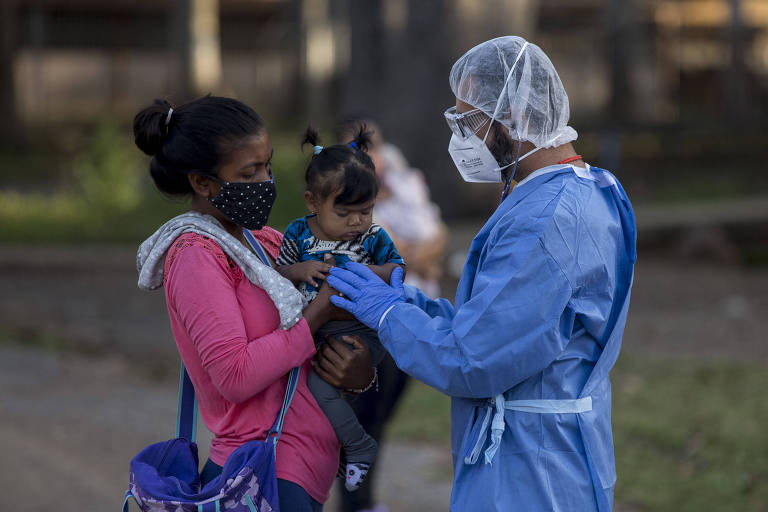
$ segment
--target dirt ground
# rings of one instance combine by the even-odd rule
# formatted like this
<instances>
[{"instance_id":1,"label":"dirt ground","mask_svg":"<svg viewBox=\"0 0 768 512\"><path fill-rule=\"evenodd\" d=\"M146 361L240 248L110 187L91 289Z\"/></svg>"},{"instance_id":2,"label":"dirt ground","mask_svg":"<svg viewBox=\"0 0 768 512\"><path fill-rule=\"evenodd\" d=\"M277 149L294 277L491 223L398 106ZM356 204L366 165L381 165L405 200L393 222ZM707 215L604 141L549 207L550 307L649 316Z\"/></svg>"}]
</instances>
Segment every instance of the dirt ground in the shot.
<instances>
[{"instance_id":1,"label":"dirt ground","mask_svg":"<svg viewBox=\"0 0 768 512\"><path fill-rule=\"evenodd\" d=\"M171 437L175 426L176 382L173 378L177 358L170 333L162 292L144 292L137 290L134 248L28 248L0 247L0 335L12 342L0 344L0 444L5 470L0 472L0 490L4 503L2 509L30 512L47 511L117 510L127 479L128 460L146 444ZM680 357L724 358L768 363L768 347L764 335L768 328L768 268L691 262L642 253L636 271L631 310L624 340L624 351ZM384 446L378 492L395 512L448 510L450 457L445 447L394 442ZM461 262L460 247L468 246L470 228L453 230L456 255L449 260ZM203 435L201 450L203 458L206 443ZM445 287L455 286L449 277Z\"/></svg>"},{"instance_id":2,"label":"dirt ground","mask_svg":"<svg viewBox=\"0 0 768 512\"><path fill-rule=\"evenodd\" d=\"M5 497L1 509L25 512L75 512L109 510L117 511L127 484L128 461L147 444L173 437L177 384L170 379L155 380L136 370L136 364L122 356L86 356L81 354L44 352L39 349L0 345L0 448L6 468L0 472L0 492ZM431 511L446 510L451 486L444 469L450 466L449 453L443 447L390 443L384 446L380 461L382 467L380 493L387 497L392 511ZM198 427L201 460L206 457L210 436L202 423Z\"/></svg>"}]
</instances>

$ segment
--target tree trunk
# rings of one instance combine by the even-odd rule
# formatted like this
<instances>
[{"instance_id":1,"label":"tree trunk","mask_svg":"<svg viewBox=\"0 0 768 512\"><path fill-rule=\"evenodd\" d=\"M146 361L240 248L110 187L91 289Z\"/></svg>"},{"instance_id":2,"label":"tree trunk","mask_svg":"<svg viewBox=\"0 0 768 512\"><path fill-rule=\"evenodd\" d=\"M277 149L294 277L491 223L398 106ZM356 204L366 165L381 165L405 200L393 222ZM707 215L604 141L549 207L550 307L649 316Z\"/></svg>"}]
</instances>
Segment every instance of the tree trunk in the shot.
<instances>
[{"instance_id":1,"label":"tree trunk","mask_svg":"<svg viewBox=\"0 0 768 512\"><path fill-rule=\"evenodd\" d=\"M1 0L0 5L0 120L0 136L4 143L12 142L18 140L20 132L18 124L18 118L15 88L15 59L18 42L17 38L18 12L15 0Z\"/></svg>"},{"instance_id":2,"label":"tree trunk","mask_svg":"<svg viewBox=\"0 0 768 512\"><path fill-rule=\"evenodd\" d=\"M217 91L221 81L221 57L219 27L219 0L176 0L172 23L173 40L171 45L180 62L178 83L171 88L177 102L187 101L199 96Z\"/></svg>"}]
</instances>

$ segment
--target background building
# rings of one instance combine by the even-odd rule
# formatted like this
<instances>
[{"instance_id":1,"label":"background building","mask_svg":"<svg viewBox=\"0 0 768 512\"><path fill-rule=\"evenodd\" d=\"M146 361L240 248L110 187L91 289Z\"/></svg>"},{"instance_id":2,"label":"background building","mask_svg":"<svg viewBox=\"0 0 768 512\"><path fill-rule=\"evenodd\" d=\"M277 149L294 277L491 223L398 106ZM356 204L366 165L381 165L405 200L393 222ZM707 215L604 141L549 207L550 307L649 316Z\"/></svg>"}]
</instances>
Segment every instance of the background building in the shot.
<instances>
[{"instance_id":1,"label":"background building","mask_svg":"<svg viewBox=\"0 0 768 512\"><path fill-rule=\"evenodd\" d=\"M5 119L17 118L25 125L116 116L124 120L151 97L168 97L177 102L209 92L233 95L253 105L273 125L297 130L309 120L327 127L344 113L365 113L379 118L385 131L428 176L440 205L456 205L458 180L451 170L441 113L453 100L446 78L452 62L466 49L493 36L516 33L536 41L554 61L571 99L572 123L582 134L581 150L589 160L621 172L638 199L645 199L648 158L663 155L678 168L696 166L698 172L722 174L720 160L736 154L753 166L765 156L765 141L752 141L768 111L768 3L761 0L485 0L367 0L153 0L100 2L95 0L4 0L3 76L2 103ZM481 214L471 200L458 212L446 207L445 215ZM692 146L685 134L692 134L703 143L681 159L681 146ZM718 165L699 169L696 154ZM741 168L732 170L737 181L751 181ZM5 123L5 130L16 135L15 123Z\"/></svg>"}]
</instances>

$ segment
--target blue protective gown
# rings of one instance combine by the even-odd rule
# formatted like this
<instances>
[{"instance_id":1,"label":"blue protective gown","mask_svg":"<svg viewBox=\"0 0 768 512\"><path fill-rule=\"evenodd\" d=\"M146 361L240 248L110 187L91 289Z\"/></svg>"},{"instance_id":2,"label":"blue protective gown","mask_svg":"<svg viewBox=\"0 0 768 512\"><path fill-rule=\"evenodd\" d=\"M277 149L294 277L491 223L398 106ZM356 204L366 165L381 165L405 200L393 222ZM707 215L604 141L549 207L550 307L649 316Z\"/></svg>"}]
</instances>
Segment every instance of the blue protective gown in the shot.
<instances>
[{"instance_id":1,"label":"blue protective gown","mask_svg":"<svg viewBox=\"0 0 768 512\"><path fill-rule=\"evenodd\" d=\"M513 189L473 240L456 294L455 306L445 299L432 300L415 288L406 286L407 302L396 305L382 318L378 336L402 370L452 397L451 434L454 474L451 511L607 511L612 509L615 470L611 422L611 387L608 374L618 356L627 314L636 252L636 232L633 211L625 192L609 172L593 167L582 169L559 165L537 170L528 181ZM495 409L500 401L582 399L578 403L591 403L588 411L561 413ZM489 418L502 436L493 449Z\"/></svg>"}]
</instances>

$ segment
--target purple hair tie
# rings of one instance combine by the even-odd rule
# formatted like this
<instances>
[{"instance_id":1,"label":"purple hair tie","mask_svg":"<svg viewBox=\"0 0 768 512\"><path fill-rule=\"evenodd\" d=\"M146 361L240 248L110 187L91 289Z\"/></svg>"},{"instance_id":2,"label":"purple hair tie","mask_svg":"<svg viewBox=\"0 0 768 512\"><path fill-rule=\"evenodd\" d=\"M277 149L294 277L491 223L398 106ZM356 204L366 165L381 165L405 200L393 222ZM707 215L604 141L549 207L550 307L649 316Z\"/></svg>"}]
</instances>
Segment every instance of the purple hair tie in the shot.
<instances>
[{"instance_id":1,"label":"purple hair tie","mask_svg":"<svg viewBox=\"0 0 768 512\"><path fill-rule=\"evenodd\" d=\"M352 142L348 144L350 145L349 146L355 149L358 149L358 144L356 142Z\"/></svg>"}]
</instances>

